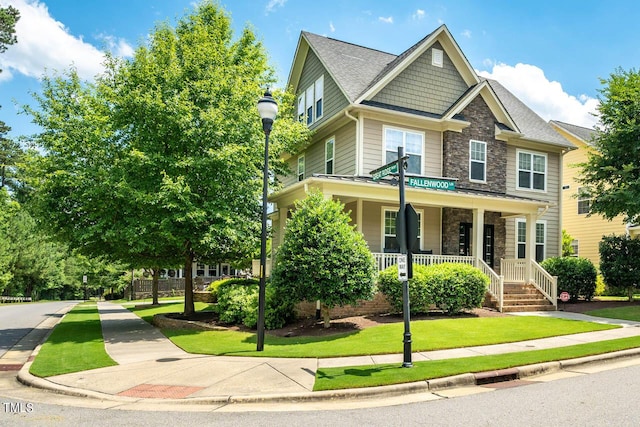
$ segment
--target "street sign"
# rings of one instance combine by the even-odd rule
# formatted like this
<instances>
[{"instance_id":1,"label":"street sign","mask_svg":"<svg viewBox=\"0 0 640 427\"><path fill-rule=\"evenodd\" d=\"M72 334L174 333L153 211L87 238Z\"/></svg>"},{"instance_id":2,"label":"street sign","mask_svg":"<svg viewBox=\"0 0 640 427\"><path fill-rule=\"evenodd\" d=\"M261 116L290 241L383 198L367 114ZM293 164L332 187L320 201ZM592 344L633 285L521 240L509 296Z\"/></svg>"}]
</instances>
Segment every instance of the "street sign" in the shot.
<instances>
[{"instance_id":1,"label":"street sign","mask_svg":"<svg viewBox=\"0 0 640 427\"><path fill-rule=\"evenodd\" d=\"M407 255L405 254L399 254L397 260L398 258L398 264L397 262L398 270L398 280L402 282L408 280L408 276Z\"/></svg>"},{"instance_id":2,"label":"street sign","mask_svg":"<svg viewBox=\"0 0 640 427\"><path fill-rule=\"evenodd\" d=\"M408 177L408 185L412 187L418 188L433 189L445 190L450 191L455 190L455 181L446 179L435 178L419 177Z\"/></svg>"},{"instance_id":3,"label":"street sign","mask_svg":"<svg viewBox=\"0 0 640 427\"><path fill-rule=\"evenodd\" d=\"M393 161L371 172L372 178L375 181L380 180L388 175L398 173L398 161Z\"/></svg>"},{"instance_id":4,"label":"street sign","mask_svg":"<svg viewBox=\"0 0 640 427\"><path fill-rule=\"evenodd\" d=\"M567 292L562 292L559 297L562 302L565 302L569 301L570 297L570 294Z\"/></svg>"}]
</instances>

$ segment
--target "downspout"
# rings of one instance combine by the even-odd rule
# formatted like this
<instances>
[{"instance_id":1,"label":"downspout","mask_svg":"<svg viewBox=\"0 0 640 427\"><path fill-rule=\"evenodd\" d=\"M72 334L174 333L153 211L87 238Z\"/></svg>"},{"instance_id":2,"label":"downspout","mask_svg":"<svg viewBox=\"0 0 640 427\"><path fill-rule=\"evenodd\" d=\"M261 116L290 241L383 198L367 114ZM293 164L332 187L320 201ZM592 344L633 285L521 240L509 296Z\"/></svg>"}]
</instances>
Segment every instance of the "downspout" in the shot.
<instances>
[{"instance_id":1,"label":"downspout","mask_svg":"<svg viewBox=\"0 0 640 427\"><path fill-rule=\"evenodd\" d=\"M355 153L354 176L358 176L361 175L361 163L360 159L361 145L361 124L359 119L351 115L347 109L344 113L347 118L348 118L356 122L356 140Z\"/></svg>"}]
</instances>

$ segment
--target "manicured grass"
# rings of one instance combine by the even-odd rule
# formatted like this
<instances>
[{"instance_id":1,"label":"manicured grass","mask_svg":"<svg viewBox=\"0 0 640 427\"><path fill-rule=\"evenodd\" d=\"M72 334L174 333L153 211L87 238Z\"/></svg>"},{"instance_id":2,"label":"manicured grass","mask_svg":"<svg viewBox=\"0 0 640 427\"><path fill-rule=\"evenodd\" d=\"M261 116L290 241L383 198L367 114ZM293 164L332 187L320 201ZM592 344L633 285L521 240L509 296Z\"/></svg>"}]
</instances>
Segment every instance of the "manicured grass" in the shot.
<instances>
[{"instance_id":1,"label":"manicured grass","mask_svg":"<svg viewBox=\"0 0 640 427\"><path fill-rule=\"evenodd\" d=\"M146 303L152 303L153 299L151 298L146 298L142 299L132 300L124 299L120 299L111 301L111 302L125 306L133 306ZM163 302L172 301L172 302L179 301L184 301L184 296L175 296L171 297L158 297L159 302Z\"/></svg>"},{"instance_id":2,"label":"manicured grass","mask_svg":"<svg viewBox=\"0 0 640 427\"><path fill-rule=\"evenodd\" d=\"M640 322L640 306L626 306L628 307L609 308L594 310L587 312L586 314L599 317L618 319Z\"/></svg>"},{"instance_id":3,"label":"manicured grass","mask_svg":"<svg viewBox=\"0 0 640 427\"><path fill-rule=\"evenodd\" d=\"M44 377L110 366L117 365L108 355L105 350L100 321L96 303L89 302L77 305L69 312L55 328L47 341L43 344L30 369L30 373L40 377Z\"/></svg>"},{"instance_id":4,"label":"manicured grass","mask_svg":"<svg viewBox=\"0 0 640 427\"><path fill-rule=\"evenodd\" d=\"M628 338L557 348L514 353L453 359L415 362L413 368L404 368L397 364L389 364L369 366L326 368L317 369L314 391L369 387L412 382L444 377L466 373L488 371L545 362L561 360L606 353L633 348L640 346L640 337Z\"/></svg>"},{"instance_id":5,"label":"manicured grass","mask_svg":"<svg viewBox=\"0 0 640 427\"><path fill-rule=\"evenodd\" d=\"M256 333L229 331L201 331L164 329L163 333L187 352L201 354L258 356L269 357L317 357L321 358L332 357L398 353L402 353L403 324L399 322L365 329L360 331L321 337L278 337L266 334L264 351L256 352ZM510 317L425 320L412 322L411 326L413 351L424 351L514 342L540 338L616 328L616 326L552 318L515 316ZM159 312L178 311L178 307L166 306L152 309L132 310L145 319Z\"/></svg>"},{"instance_id":6,"label":"manicured grass","mask_svg":"<svg viewBox=\"0 0 640 427\"><path fill-rule=\"evenodd\" d=\"M177 313L183 312L184 307L184 303L168 303L166 304L161 304L158 306L151 306L145 307L144 305L136 307L131 306L127 307L126 305L124 306L149 323L152 323L153 316L156 314ZM194 302L195 311L209 311L213 309L213 305L206 303L198 302Z\"/></svg>"}]
</instances>

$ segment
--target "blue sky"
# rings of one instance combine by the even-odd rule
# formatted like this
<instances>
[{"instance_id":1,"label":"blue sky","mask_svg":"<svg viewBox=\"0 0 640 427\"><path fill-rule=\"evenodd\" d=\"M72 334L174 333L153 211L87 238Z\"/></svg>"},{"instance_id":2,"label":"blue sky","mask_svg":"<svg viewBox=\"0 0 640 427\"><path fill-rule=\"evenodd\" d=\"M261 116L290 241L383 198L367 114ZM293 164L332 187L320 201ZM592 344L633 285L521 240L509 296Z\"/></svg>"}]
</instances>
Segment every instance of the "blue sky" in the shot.
<instances>
[{"instance_id":1,"label":"blue sky","mask_svg":"<svg viewBox=\"0 0 640 427\"><path fill-rule=\"evenodd\" d=\"M300 32L304 30L395 54L399 54L442 24L446 24L471 64L479 74L497 79L546 120L554 119L585 126L592 126L597 120L589 113L595 111L600 80L607 77L618 67L625 69L637 67L640 60L640 45L636 30L640 17L640 12L635 1L554 0L520 1L477 0L439 1L401 0L326 0L319 2L304 0L220 0L220 4L230 13L236 35L249 24L266 46L282 86L286 82ZM40 90L40 78L43 74L66 69L73 63L82 76L89 80L100 71L101 53L105 48L123 57L130 57L135 47L142 44L158 21L174 22L193 8L194 0L85 0L0 0L0 6L12 5L21 10L22 17L17 26L18 43L0 56L0 118L13 128L10 137L38 132L27 116L17 114L23 104L35 104L28 92Z\"/></svg>"}]
</instances>

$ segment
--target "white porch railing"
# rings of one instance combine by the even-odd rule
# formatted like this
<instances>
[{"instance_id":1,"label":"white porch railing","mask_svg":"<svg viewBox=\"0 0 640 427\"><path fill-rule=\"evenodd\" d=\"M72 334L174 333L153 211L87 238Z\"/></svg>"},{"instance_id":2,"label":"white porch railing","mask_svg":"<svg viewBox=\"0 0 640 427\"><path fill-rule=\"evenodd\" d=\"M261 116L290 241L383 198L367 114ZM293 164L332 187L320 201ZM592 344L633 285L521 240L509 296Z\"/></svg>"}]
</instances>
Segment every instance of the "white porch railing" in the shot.
<instances>
[{"instance_id":1,"label":"white porch railing","mask_svg":"<svg viewBox=\"0 0 640 427\"><path fill-rule=\"evenodd\" d=\"M501 259L500 270L506 282L525 282L526 270L526 263L524 259Z\"/></svg>"},{"instance_id":2,"label":"white porch railing","mask_svg":"<svg viewBox=\"0 0 640 427\"><path fill-rule=\"evenodd\" d=\"M524 283L531 282L557 309L557 277L551 275L536 262L532 260L531 269L531 279L527 278L527 267L526 260L522 259L501 259L501 271L506 282L520 282Z\"/></svg>"},{"instance_id":3,"label":"white porch railing","mask_svg":"<svg viewBox=\"0 0 640 427\"><path fill-rule=\"evenodd\" d=\"M557 276L552 276L536 262L532 260L532 275L533 283L557 309Z\"/></svg>"},{"instance_id":4,"label":"white porch railing","mask_svg":"<svg viewBox=\"0 0 640 427\"><path fill-rule=\"evenodd\" d=\"M461 263L473 265L475 266L475 258L468 256L444 255L422 254L412 254L412 260L414 264L425 265L448 263ZM396 253L373 253L378 272L381 271L391 266L397 264L397 259L400 254Z\"/></svg>"},{"instance_id":5,"label":"white porch railing","mask_svg":"<svg viewBox=\"0 0 640 427\"><path fill-rule=\"evenodd\" d=\"M489 288L489 292L497 301L497 308L499 312L503 311L504 278L504 276L498 274L481 259L477 259L476 267L489 277L490 281Z\"/></svg>"}]
</instances>

